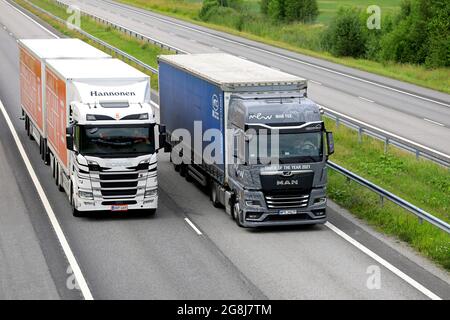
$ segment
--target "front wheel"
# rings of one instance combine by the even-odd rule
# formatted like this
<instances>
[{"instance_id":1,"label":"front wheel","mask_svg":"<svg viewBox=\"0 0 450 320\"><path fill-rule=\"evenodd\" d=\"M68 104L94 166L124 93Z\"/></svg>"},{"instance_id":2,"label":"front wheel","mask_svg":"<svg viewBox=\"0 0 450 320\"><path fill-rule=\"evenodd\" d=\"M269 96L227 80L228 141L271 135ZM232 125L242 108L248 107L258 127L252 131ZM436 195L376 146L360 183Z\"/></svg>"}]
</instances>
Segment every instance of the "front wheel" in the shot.
<instances>
[{"instance_id":1,"label":"front wheel","mask_svg":"<svg viewBox=\"0 0 450 320\"><path fill-rule=\"evenodd\" d=\"M74 191L72 185L71 187L70 200L72 212L72 215L75 217L83 217L84 215L81 211L77 210L74 203Z\"/></svg>"},{"instance_id":2,"label":"front wheel","mask_svg":"<svg viewBox=\"0 0 450 320\"><path fill-rule=\"evenodd\" d=\"M239 227L244 227L241 220L242 216L242 213L240 209L239 201L237 199L233 207L233 217L236 223Z\"/></svg>"}]
</instances>

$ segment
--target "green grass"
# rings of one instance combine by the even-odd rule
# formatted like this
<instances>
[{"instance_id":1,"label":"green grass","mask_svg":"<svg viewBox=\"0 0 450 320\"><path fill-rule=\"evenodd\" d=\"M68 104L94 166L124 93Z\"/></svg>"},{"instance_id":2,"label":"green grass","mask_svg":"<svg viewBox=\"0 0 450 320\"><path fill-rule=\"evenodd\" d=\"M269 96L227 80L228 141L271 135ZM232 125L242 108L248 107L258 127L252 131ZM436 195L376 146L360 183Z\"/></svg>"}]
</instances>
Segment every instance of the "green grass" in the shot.
<instances>
[{"instance_id":1,"label":"green grass","mask_svg":"<svg viewBox=\"0 0 450 320\"><path fill-rule=\"evenodd\" d=\"M81 26L82 30L135 57L141 61L153 67L157 68L157 56L161 54L170 54L170 52L143 41L139 41L107 26L100 24L89 18L81 16ZM15 1L22 6L48 23L57 30L69 37L77 37L106 52L113 55L112 53L83 36L78 32L70 30L65 26L53 20L48 16L39 12L24 1L20 0ZM52 0L31 0L31 2L45 10L63 19L67 19L69 15L64 8L57 6ZM151 84L152 88L157 89L158 85L157 76L143 69L136 65L133 66L148 74L151 78Z\"/></svg>"},{"instance_id":2,"label":"green grass","mask_svg":"<svg viewBox=\"0 0 450 320\"><path fill-rule=\"evenodd\" d=\"M401 0L379 0L375 1L371 0L318 0L319 9L320 13L318 17L317 22L325 25L328 25L331 21L340 7L356 7L364 11L371 5L376 5L380 7L382 15L388 13L388 14L396 12L400 8Z\"/></svg>"},{"instance_id":3,"label":"green grass","mask_svg":"<svg viewBox=\"0 0 450 320\"><path fill-rule=\"evenodd\" d=\"M384 143L366 136L359 143L357 132L342 126L336 127L333 121L326 119L327 130L334 131L336 151L330 160L344 167L412 203L446 222L450 222L450 170L444 168L427 160L417 160L414 155L392 147L388 148L388 153L384 153ZM330 169L328 192L331 199L338 203L379 230L387 234L395 236L408 243L418 251L435 261L446 269L450 271L450 236L444 232L426 222L420 223L414 215L385 200L384 205L380 206L380 198L372 192L345 178Z\"/></svg>"},{"instance_id":4,"label":"green grass","mask_svg":"<svg viewBox=\"0 0 450 320\"><path fill-rule=\"evenodd\" d=\"M259 10L257 0L246 0L251 9L252 18L243 20L231 15L222 15L209 22L201 21L198 16L201 5L201 0L117 0L120 2L155 11L217 30L240 36L257 41L303 54L323 59L354 68L440 91L450 94L450 68L441 68L431 70L419 65L392 63L382 63L364 59L357 59L345 57L335 57L321 49L320 35L325 26L340 6L355 5L363 8L370 4L374 4L369 0L319 1L319 7L322 11L318 19L318 23L313 25L296 23L292 24L274 24L258 14ZM375 3L381 7L382 12L392 12L396 10L401 0L380 0Z\"/></svg>"}]
</instances>

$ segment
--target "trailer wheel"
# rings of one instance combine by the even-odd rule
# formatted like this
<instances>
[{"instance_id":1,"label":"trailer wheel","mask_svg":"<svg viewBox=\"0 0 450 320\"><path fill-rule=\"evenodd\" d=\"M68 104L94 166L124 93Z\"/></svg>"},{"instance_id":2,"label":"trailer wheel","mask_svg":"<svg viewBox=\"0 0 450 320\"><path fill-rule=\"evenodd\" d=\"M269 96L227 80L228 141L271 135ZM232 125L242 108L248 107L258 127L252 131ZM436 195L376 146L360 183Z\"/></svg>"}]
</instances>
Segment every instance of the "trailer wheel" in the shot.
<instances>
[{"instance_id":1,"label":"trailer wheel","mask_svg":"<svg viewBox=\"0 0 450 320\"><path fill-rule=\"evenodd\" d=\"M218 208L221 207L221 204L218 199L217 188L217 186L215 182L213 180L210 184L210 199L214 207Z\"/></svg>"},{"instance_id":2,"label":"trailer wheel","mask_svg":"<svg viewBox=\"0 0 450 320\"><path fill-rule=\"evenodd\" d=\"M43 151L42 158L44 162L45 165L49 165L50 163L50 155L47 143L47 139L43 139Z\"/></svg>"},{"instance_id":3,"label":"trailer wheel","mask_svg":"<svg viewBox=\"0 0 450 320\"><path fill-rule=\"evenodd\" d=\"M55 157L54 162L54 177L56 186L59 186L59 173L58 166L59 166L57 161Z\"/></svg>"}]
</instances>

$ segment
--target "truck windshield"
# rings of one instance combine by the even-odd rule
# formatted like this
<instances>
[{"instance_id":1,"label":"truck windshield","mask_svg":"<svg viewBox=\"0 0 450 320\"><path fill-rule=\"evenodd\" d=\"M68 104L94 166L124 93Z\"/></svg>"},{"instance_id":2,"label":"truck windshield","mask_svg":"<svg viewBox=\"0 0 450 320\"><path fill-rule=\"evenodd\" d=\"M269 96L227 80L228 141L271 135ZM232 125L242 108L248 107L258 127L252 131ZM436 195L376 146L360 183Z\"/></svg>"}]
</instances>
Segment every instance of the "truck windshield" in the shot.
<instances>
[{"instance_id":1,"label":"truck windshield","mask_svg":"<svg viewBox=\"0 0 450 320\"><path fill-rule=\"evenodd\" d=\"M80 126L78 131L79 135L78 140L78 146L80 154L88 155L105 156L150 154L154 152L154 137L153 126L145 125L136 125L118 126Z\"/></svg>"},{"instance_id":2,"label":"truck windshield","mask_svg":"<svg viewBox=\"0 0 450 320\"><path fill-rule=\"evenodd\" d=\"M252 151L257 149L250 146L249 151L249 157L250 163L261 163L260 159L269 157L273 159L278 158L279 163L293 163L316 162L322 161L323 157L323 133L320 131L316 132L288 133L279 132L278 150L274 147L272 151L271 141L271 137L266 135L258 135L258 142L257 153L253 153Z\"/></svg>"}]
</instances>

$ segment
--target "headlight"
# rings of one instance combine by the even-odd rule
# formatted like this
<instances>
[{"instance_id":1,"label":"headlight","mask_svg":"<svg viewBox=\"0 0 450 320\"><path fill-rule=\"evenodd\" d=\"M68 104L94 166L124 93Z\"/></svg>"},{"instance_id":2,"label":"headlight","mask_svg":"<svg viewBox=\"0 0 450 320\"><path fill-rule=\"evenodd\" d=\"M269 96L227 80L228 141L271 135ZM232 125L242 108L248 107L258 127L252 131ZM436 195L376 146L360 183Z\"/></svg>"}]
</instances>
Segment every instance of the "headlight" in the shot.
<instances>
[{"instance_id":1,"label":"headlight","mask_svg":"<svg viewBox=\"0 0 450 320\"><path fill-rule=\"evenodd\" d=\"M314 200L314 204L317 204L326 203L327 199L326 197L319 197L321 198L317 198Z\"/></svg>"},{"instance_id":2,"label":"headlight","mask_svg":"<svg viewBox=\"0 0 450 320\"><path fill-rule=\"evenodd\" d=\"M257 207L261 207L261 202L258 200L246 200L245 203L247 206Z\"/></svg>"},{"instance_id":3,"label":"headlight","mask_svg":"<svg viewBox=\"0 0 450 320\"><path fill-rule=\"evenodd\" d=\"M146 190L145 193L145 195L143 196L148 197L152 197L157 195L157 189L153 189L151 190Z\"/></svg>"},{"instance_id":4,"label":"headlight","mask_svg":"<svg viewBox=\"0 0 450 320\"><path fill-rule=\"evenodd\" d=\"M92 200L94 199L93 194L92 192L79 191L78 193L80 198L88 199Z\"/></svg>"}]
</instances>

